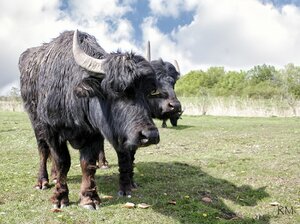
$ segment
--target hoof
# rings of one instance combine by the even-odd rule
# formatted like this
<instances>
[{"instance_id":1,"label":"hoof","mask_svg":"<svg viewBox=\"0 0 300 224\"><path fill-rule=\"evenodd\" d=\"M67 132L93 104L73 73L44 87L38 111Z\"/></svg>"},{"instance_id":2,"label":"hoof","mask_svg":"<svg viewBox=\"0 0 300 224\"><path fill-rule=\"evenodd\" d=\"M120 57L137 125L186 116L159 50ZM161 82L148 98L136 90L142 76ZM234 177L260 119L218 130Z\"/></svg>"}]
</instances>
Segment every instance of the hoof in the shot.
<instances>
[{"instance_id":1,"label":"hoof","mask_svg":"<svg viewBox=\"0 0 300 224\"><path fill-rule=\"evenodd\" d=\"M131 186L131 190L133 190L133 191L138 189L138 184L136 183L132 183Z\"/></svg>"},{"instance_id":2,"label":"hoof","mask_svg":"<svg viewBox=\"0 0 300 224\"><path fill-rule=\"evenodd\" d=\"M69 205L65 204L61 204L60 208L62 209L67 207Z\"/></svg>"},{"instance_id":3,"label":"hoof","mask_svg":"<svg viewBox=\"0 0 300 224\"><path fill-rule=\"evenodd\" d=\"M67 204L61 204L60 206L56 204L53 204L52 208L53 206L53 209L62 209L67 207L69 205Z\"/></svg>"},{"instance_id":4,"label":"hoof","mask_svg":"<svg viewBox=\"0 0 300 224\"><path fill-rule=\"evenodd\" d=\"M132 191L129 191L125 192L120 190L118 193L118 196L121 197L125 197L125 196L129 198L131 198L132 197L131 192Z\"/></svg>"},{"instance_id":5,"label":"hoof","mask_svg":"<svg viewBox=\"0 0 300 224\"><path fill-rule=\"evenodd\" d=\"M82 205L83 208L90 210L96 210L97 208L97 206L94 207L93 205L89 204L87 205ZM96 208L95 209L95 207L96 207Z\"/></svg>"},{"instance_id":6,"label":"hoof","mask_svg":"<svg viewBox=\"0 0 300 224\"><path fill-rule=\"evenodd\" d=\"M46 190L50 188L50 186L48 182L44 182L41 184L39 183L33 187L36 189L41 190Z\"/></svg>"},{"instance_id":7,"label":"hoof","mask_svg":"<svg viewBox=\"0 0 300 224\"><path fill-rule=\"evenodd\" d=\"M43 185L41 189L44 190L46 190L50 188L50 185L48 184L44 184L46 185Z\"/></svg>"},{"instance_id":8,"label":"hoof","mask_svg":"<svg viewBox=\"0 0 300 224\"><path fill-rule=\"evenodd\" d=\"M99 168L102 169L109 169L109 166L107 165L103 165Z\"/></svg>"},{"instance_id":9,"label":"hoof","mask_svg":"<svg viewBox=\"0 0 300 224\"><path fill-rule=\"evenodd\" d=\"M121 197L125 196L125 192L123 191L118 191L118 193L117 193L119 197Z\"/></svg>"}]
</instances>

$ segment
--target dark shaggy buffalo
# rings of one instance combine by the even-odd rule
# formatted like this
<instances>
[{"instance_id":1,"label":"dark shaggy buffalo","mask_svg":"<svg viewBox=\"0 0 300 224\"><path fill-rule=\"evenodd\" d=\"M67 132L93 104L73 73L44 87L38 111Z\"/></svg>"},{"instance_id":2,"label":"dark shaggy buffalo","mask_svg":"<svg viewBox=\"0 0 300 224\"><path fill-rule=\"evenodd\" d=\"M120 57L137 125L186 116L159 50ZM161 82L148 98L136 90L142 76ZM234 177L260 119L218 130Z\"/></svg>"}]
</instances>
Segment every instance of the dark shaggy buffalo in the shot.
<instances>
[{"instance_id":1,"label":"dark shaggy buffalo","mask_svg":"<svg viewBox=\"0 0 300 224\"><path fill-rule=\"evenodd\" d=\"M177 121L180 117L182 113L181 105L175 94L174 87L176 83L180 76L179 72L176 69L171 63L163 61L162 59L158 60L154 60L150 62L155 71L158 85L157 94L153 95L149 98L149 103L151 114L153 118L157 118L163 120L162 127L167 127L166 123L167 119L170 119L172 125L177 127Z\"/></svg>"},{"instance_id":2,"label":"dark shaggy buffalo","mask_svg":"<svg viewBox=\"0 0 300 224\"><path fill-rule=\"evenodd\" d=\"M111 143L117 152L120 176L119 180L120 186L120 195L130 195L131 189L135 186L133 178L133 164L135 152L139 146L145 146L159 143L159 133L152 120L147 101L147 97L156 90L157 86L153 68L143 57L130 53L115 53L107 54L98 44L93 36L83 33L67 31L51 41L39 47L31 48L22 53L19 60L19 67L21 74L21 94L25 108L29 115L36 138L41 159L38 178L38 187L42 189L49 183L46 164L47 158L51 154L57 178L54 193L51 199L55 207L63 207L69 205L67 180L67 176L70 166L70 156L67 146L67 141L80 152L80 161L82 172L82 180L80 192L80 205L89 208L97 208L100 202L95 183L96 161L100 151L103 150L104 137Z\"/></svg>"},{"instance_id":3,"label":"dark shaggy buffalo","mask_svg":"<svg viewBox=\"0 0 300 224\"><path fill-rule=\"evenodd\" d=\"M161 59L159 60L155 60L151 61L151 64L154 69L156 76L157 86L158 86L156 91L151 93L148 98L148 102L150 109L152 118L157 118L163 120L162 127L167 127L166 122L168 118L170 121L173 126L177 126L177 121L180 117L182 113L181 105L179 101L176 96L174 89L175 84L178 79L180 75L176 68L169 62L165 62ZM108 162L106 159L105 153L102 149L99 154L98 162L99 162L98 166L103 169L108 168Z\"/></svg>"},{"instance_id":4,"label":"dark shaggy buffalo","mask_svg":"<svg viewBox=\"0 0 300 224\"><path fill-rule=\"evenodd\" d=\"M164 62L162 59L156 60L151 61L151 52L150 41L148 41L146 51L146 56L148 61L150 61L155 71L158 82L160 87L157 95L152 97L150 101L151 114L153 118L157 118L163 120L162 127L165 128L167 127L166 122L169 118L172 126L177 126L177 122L182 114L181 105L176 96L174 88L176 82L180 76L180 70L177 62L175 59L175 66L168 62Z\"/></svg>"}]
</instances>

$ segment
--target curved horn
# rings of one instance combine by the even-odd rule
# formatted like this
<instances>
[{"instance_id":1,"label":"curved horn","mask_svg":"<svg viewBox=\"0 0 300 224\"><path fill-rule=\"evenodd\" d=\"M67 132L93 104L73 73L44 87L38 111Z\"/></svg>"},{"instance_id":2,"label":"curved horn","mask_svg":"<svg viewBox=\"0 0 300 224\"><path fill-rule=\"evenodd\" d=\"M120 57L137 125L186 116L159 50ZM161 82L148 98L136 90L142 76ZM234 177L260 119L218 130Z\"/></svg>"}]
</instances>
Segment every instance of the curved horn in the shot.
<instances>
[{"instance_id":1,"label":"curved horn","mask_svg":"<svg viewBox=\"0 0 300 224\"><path fill-rule=\"evenodd\" d=\"M147 42L146 56L148 61L150 62L151 60L151 52L150 41Z\"/></svg>"},{"instance_id":2,"label":"curved horn","mask_svg":"<svg viewBox=\"0 0 300 224\"><path fill-rule=\"evenodd\" d=\"M102 66L102 64L105 59L97 59L92 57L88 55L80 48L78 40L78 30L76 30L74 31L73 42L73 55L76 63L80 66L88 70L89 71L96 73L104 73Z\"/></svg>"},{"instance_id":3,"label":"curved horn","mask_svg":"<svg viewBox=\"0 0 300 224\"><path fill-rule=\"evenodd\" d=\"M175 67L177 72L180 74L180 70L179 65L177 61L178 60L174 60Z\"/></svg>"}]
</instances>

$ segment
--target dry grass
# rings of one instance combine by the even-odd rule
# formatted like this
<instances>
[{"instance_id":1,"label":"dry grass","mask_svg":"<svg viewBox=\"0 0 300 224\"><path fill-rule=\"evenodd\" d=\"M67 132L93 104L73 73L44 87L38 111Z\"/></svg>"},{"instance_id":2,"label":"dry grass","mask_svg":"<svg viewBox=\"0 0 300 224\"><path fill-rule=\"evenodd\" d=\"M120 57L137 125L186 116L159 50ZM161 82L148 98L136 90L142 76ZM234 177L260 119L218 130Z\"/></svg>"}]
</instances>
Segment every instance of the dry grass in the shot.
<instances>
[{"instance_id":1,"label":"dry grass","mask_svg":"<svg viewBox=\"0 0 300 224\"><path fill-rule=\"evenodd\" d=\"M279 117L287 117L300 116L300 101L296 101L294 104L294 109L290 106L286 100L270 99L272 100L258 99L244 99L232 97L189 97L179 97L179 99L182 103L185 115L202 115L225 116L255 117L270 117L274 116ZM0 111L8 111L23 112L24 110L22 102L18 101L0 101Z\"/></svg>"},{"instance_id":2,"label":"dry grass","mask_svg":"<svg viewBox=\"0 0 300 224\"><path fill-rule=\"evenodd\" d=\"M282 117L287 117L300 116L300 101L296 101L294 104L294 109L288 104L287 100L269 99L271 100L261 99L244 99L232 97L223 98L219 97L180 97L179 99L183 106L184 114L189 115L203 115L226 116L256 117L269 117L273 116Z\"/></svg>"},{"instance_id":3,"label":"dry grass","mask_svg":"<svg viewBox=\"0 0 300 224\"><path fill-rule=\"evenodd\" d=\"M7 111L20 112L24 111L22 102L20 101L0 101L0 111Z\"/></svg>"}]
</instances>

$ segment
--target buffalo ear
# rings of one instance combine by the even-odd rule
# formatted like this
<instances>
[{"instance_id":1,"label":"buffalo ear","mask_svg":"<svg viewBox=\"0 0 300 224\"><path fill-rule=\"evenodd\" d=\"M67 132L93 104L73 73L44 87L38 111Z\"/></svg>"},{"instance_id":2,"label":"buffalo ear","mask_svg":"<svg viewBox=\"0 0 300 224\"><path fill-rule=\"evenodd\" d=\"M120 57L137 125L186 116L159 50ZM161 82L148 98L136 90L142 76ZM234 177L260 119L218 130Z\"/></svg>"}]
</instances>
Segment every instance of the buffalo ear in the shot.
<instances>
[{"instance_id":1,"label":"buffalo ear","mask_svg":"<svg viewBox=\"0 0 300 224\"><path fill-rule=\"evenodd\" d=\"M93 77L88 77L86 78L85 78L75 87L74 92L75 95L80 98L85 97L93 97L97 96L103 98L105 97L101 91L101 79Z\"/></svg>"}]
</instances>

